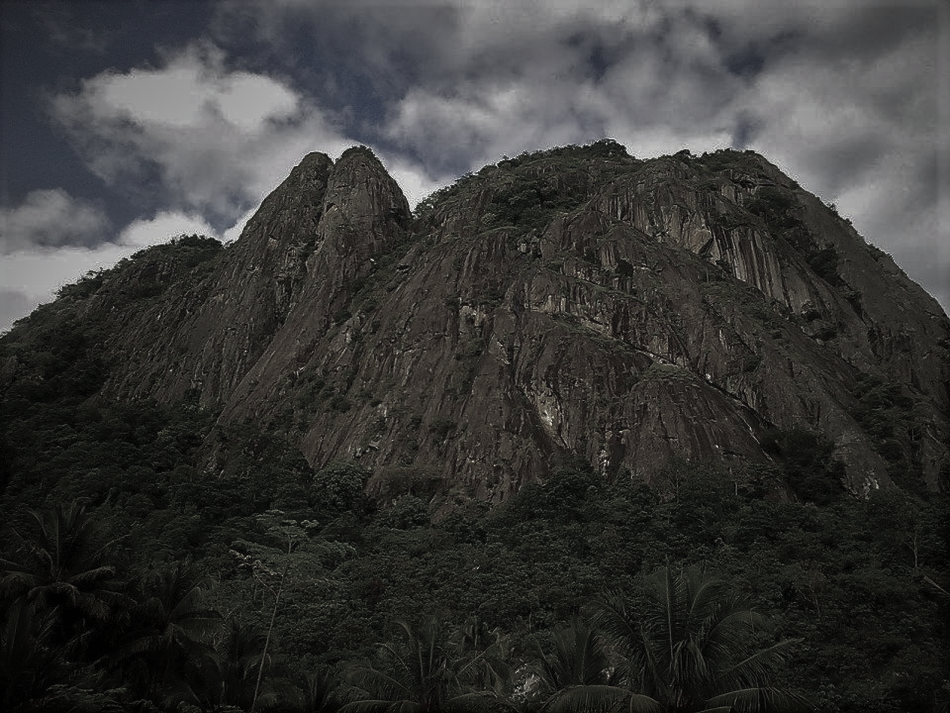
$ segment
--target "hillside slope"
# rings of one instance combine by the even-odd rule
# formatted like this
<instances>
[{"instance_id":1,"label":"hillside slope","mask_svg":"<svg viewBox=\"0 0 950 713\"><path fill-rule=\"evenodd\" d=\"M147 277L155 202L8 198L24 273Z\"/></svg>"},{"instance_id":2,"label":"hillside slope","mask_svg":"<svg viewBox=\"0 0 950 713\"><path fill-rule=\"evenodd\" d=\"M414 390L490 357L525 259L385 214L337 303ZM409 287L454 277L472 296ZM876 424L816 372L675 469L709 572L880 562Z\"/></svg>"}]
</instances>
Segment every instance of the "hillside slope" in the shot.
<instances>
[{"instance_id":1,"label":"hillside slope","mask_svg":"<svg viewBox=\"0 0 950 713\"><path fill-rule=\"evenodd\" d=\"M311 153L264 202L237 242L222 249L198 238L144 251L130 261L71 287L1 339L4 383L53 377L29 355L45 324L96 326L93 338L77 348L96 355L104 384L87 397L102 399L150 398L169 404L188 398L218 413L219 427L250 422L291 439L315 469L335 459L357 460L376 474L370 485L381 497L412 488L446 504L475 497L499 503L570 458L585 460L609 480L632 476L651 481L674 459L786 467L803 445L831 453L825 473L859 496L881 486L940 490L950 474L950 323L937 303L839 216L756 153L732 151L637 160L612 140L507 158L429 197L413 216L398 186L368 149L351 148L337 161ZM207 468L216 469L212 434Z\"/></svg>"}]
</instances>

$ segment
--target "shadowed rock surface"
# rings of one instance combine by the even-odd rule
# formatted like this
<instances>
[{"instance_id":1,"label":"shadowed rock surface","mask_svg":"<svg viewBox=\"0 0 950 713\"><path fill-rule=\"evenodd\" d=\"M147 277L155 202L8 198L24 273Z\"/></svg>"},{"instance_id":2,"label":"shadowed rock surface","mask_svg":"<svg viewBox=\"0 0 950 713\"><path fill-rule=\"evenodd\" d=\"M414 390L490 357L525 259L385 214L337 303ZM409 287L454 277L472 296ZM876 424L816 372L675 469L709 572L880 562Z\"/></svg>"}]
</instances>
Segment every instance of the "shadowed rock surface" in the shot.
<instances>
[{"instance_id":1,"label":"shadowed rock surface","mask_svg":"<svg viewBox=\"0 0 950 713\"><path fill-rule=\"evenodd\" d=\"M773 464L777 434L805 430L832 442L844 485L857 496L895 483L938 490L950 471L950 323L938 304L847 222L756 153L728 151L637 160L612 141L519 156L488 167L423 201L414 216L396 183L367 148L351 148L335 163L323 154L309 154L264 202L236 242L195 263L184 249L150 249L99 277L97 284L63 293L60 307L105 325L101 352L111 371L99 398L194 399L219 411L221 424L249 422L290 435L316 469L335 459L353 459L374 470L378 493L390 481L410 479L418 491L448 502L474 497L498 502L577 455L608 477L655 478L672 459ZM11 344L31 326L27 318L4 340ZM896 424L880 425L885 410Z\"/></svg>"}]
</instances>

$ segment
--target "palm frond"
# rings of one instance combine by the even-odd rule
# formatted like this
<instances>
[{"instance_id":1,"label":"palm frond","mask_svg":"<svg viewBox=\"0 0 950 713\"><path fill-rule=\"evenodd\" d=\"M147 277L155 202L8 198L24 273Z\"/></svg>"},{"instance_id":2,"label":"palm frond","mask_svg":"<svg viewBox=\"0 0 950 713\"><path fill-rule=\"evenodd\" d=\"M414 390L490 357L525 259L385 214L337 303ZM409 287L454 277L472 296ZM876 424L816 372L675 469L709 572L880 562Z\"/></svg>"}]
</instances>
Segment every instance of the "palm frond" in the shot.
<instances>
[{"instance_id":1,"label":"palm frond","mask_svg":"<svg viewBox=\"0 0 950 713\"><path fill-rule=\"evenodd\" d=\"M662 713L663 709L659 702L649 696L632 693L628 690L619 687L604 685L595 685L591 686L575 686L565 689L546 701L542 708L542 713L611 713L615 711L627 711L631 713Z\"/></svg>"},{"instance_id":2,"label":"palm frond","mask_svg":"<svg viewBox=\"0 0 950 713\"><path fill-rule=\"evenodd\" d=\"M765 686L775 668L787 659L795 639L760 648L754 638L756 633L767 628L768 619L748 609L740 596L728 590L727 582L711 576L695 566L676 572L666 567L658 570L643 580L643 606L636 610L624 596L616 594L606 596L596 609L595 622L623 659L618 669L624 674L620 681L625 687L663 706L678 707L707 701L709 709L736 706L736 710L765 711L768 705L800 704L803 700L790 693ZM579 710L584 701L582 693L565 694L565 710ZM630 698L629 705L649 705L640 699ZM551 706L559 706L558 697L551 697ZM759 708L753 707L756 699L762 704Z\"/></svg>"},{"instance_id":3,"label":"palm frond","mask_svg":"<svg viewBox=\"0 0 950 713\"><path fill-rule=\"evenodd\" d=\"M765 631L768 627L768 619L763 615L744 608L740 601L736 600L725 601L715 616L709 621L705 636L707 643L707 647L716 647L726 650L739 644L750 634L759 631Z\"/></svg>"},{"instance_id":4,"label":"palm frond","mask_svg":"<svg viewBox=\"0 0 950 713\"><path fill-rule=\"evenodd\" d=\"M10 569L5 572L0 580L0 595L7 597L14 598L34 588L40 584L40 580L34 573L20 569Z\"/></svg>"},{"instance_id":5,"label":"palm frond","mask_svg":"<svg viewBox=\"0 0 950 713\"><path fill-rule=\"evenodd\" d=\"M592 625L614 643L622 656L628 656L641 647L641 629L638 625L635 617L630 610L630 605L625 596L620 593L615 592L605 596L601 601L596 604Z\"/></svg>"},{"instance_id":6,"label":"palm frond","mask_svg":"<svg viewBox=\"0 0 950 713\"><path fill-rule=\"evenodd\" d=\"M802 641L799 639L789 639L777 643L764 649L757 651L727 668L721 670L717 677L717 684L720 689L726 689L739 688L747 686L758 686L768 679L773 667L787 660L791 653L790 649Z\"/></svg>"},{"instance_id":7,"label":"palm frond","mask_svg":"<svg viewBox=\"0 0 950 713\"><path fill-rule=\"evenodd\" d=\"M706 701L707 711L720 707L740 713L794 713L812 711L816 708L810 701L798 694L782 689L771 687L753 687L738 690L712 697Z\"/></svg>"},{"instance_id":8,"label":"palm frond","mask_svg":"<svg viewBox=\"0 0 950 713\"><path fill-rule=\"evenodd\" d=\"M347 679L353 687L369 697L382 700L399 700L411 697L412 692L409 686L403 681L390 674L372 667L354 667L347 673Z\"/></svg>"},{"instance_id":9,"label":"palm frond","mask_svg":"<svg viewBox=\"0 0 950 713\"><path fill-rule=\"evenodd\" d=\"M520 709L504 696L488 692L472 692L453 697L444 703L443 708L447 713L515 713Z\"/></svg>"},{"instance_id":10,"label":"palm frond","mask_svg":"<svg viewBox=\"0 0 950 713\"><path fill-rule=\"evenodd\" d=\"M340 713L414 713L419 710L418 705L410 701L396 701L377 699L364 699L346 703L340 709Z\"/></svg>"},{"instance_id":11,"label":"palm frond","mask_svg":"<svg viewBox=\"0 0 950 713\"><path fill-rule=\"evenodd\" d=\"M631 693L626 700L624 705L618 709L618 713L662 713L665 709L658 701L648 696L641 694Z\"/></svg>"},{"instance_id":12,"label":"palm frond","mask_svg":"<svg viewBox=\"0 0 950 713\"><path fill-rule=\"evenodd\" d=\"M83 571L77 572L69 577L70 583L79 588L87 587L93 584L106 581L110 578L115 576L116 571L114 567L110 566L99 566Z\"/></svg>"},{"instance_id":13,"label":"palm frond","mask_svg":"<svg viewBox=\"0 0 950 713\"><path fill-rule=\"evenodd\" d=\"M723 580L706 576L698 567L691 567L684 572L682 576L683 583L684 609L684 618L688 623L699 624L705 623L714 613L723 600L723 593L727 585Z\"/></svg>"},{"instance_id":14,"label":"palm frond","mask_svg":"<svg viewBox=\"0 0 950 713\"><path fill-rule=\"evenodd\" d=\"M554 632L554 650L550 655L540 651L541 658L542 680L548 690L555 691L572 685L593 685L606 682L608 665L609 664L603 644L598 633L576 617L566 626Z\"/></svg>"},{"instance_id":15,"label":"palm frond","mask_svg":"<svg viewBox=\"0 0 950 713\"><path fill-rule=\"evenodd\" d=\"M342 691L341 681L332 673L325 669L320 669L306 676L303 688L302 704L298 709L311 713L327 712L338 708L341 704L340 695Z\"/></svg>"}]
</instances>

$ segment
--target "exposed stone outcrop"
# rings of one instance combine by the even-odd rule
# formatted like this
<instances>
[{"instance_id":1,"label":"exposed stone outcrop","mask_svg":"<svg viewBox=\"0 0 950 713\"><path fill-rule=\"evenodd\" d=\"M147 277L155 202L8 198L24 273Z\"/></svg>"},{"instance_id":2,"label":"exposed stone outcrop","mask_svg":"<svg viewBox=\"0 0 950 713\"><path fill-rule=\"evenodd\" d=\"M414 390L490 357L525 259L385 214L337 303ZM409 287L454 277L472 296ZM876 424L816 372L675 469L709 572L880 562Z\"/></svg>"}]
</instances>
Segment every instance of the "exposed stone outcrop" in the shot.
<instances>
[{"instance_id":1,"label":"exposed stone outcrop","mask_svg":"<svg viewBox=\"0 0 950 713\"><path fill-rule=\"evenodd\" d=\"M273 337L297 302L308 276L306 261L318 245L318 226L324 210L324 198L333 163L325 154L313 153L305 157L284 182L267 197L242 232L241 238L222 252L213 272L196 282L191 274L171 286L160 301L140 305L141 314L117 327L113 342L107 346L113 359L128 365L115 371L107 390L117 395L175 400L192 390L199 393L203 404L210 405L226 401L252 366L268 348Z\"/></svg>"},{"instance_id":2,"label":"exposed stone outcrop","mask_svg":"<svg viewBox=\"0 0 950 713\"><path fill-rule=\"evenodd\" d=\"M836 214L757 154L732 152L638 161L610 142L559 150L503 161L430 198L414 219L398 186L368 149L350 149L337 161L311 153L263 203L236 243L196 270L140 259L108 278L82 308L116 324L105 350L114 364L108 394L174 401L188 393L221 410L221 424L248 421L291 434L315 468L337 458L356 459L375 470L374 484L414 472L436 498L473 497L502 501L527 481L542 478L567 456L581 456L607 478L638 477L650 481L672 459L770 464L773 456L762 442L777 430L807 429L831 440L845 467L845 485L858 496L875 487L891 487L896 452L922 486L936 490L950 469L950 322L934 301ZM903 431L892 436L884 456L862 412L860 385L870 378L900 385ZM147 279L162 287L158 294L131 306L118 300L122 285Z\"/></svg>"},{"instance_id":3,"label":"exposed stone outcrop","mask_svg":"<svg viewBox=\"0 0 950 713\"><path fill-rule=\"evenodd\" d=\"M376 257L385 254L403 239L410 216L408 203L398 186L371 152L362 147L345 151L334 167L324 195L321 218L314 229L316 238L312 255L307 259L307 272L311 277L302 288L301 297L261 357L247 372L234 395L226 401L223 419L244 418L271 410L287 396L286 382L311 362L334 324L350 319L349 307L362 282L372 273Z\"/></svg>"}]
</instances>

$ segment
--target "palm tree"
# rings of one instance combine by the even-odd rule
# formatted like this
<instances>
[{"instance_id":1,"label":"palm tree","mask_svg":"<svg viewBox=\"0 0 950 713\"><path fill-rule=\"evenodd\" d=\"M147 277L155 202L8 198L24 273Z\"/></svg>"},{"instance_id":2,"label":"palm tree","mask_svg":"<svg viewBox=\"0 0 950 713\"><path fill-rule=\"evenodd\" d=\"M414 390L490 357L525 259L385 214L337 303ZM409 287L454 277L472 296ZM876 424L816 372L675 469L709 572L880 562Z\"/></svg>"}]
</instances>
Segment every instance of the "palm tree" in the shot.
<instances>
[{"instance_id":1,"label":"palm tree","mask_svg":"<svg viewBox=\"0 0 950 713\"><path fill-rule=\"evenodd\" d=\"M130 612L130 626L112 657L112 664L124 672L123 679L135 683L140 694L165 695L167 687L181 687L187 668L196 669L213 650L204 638L221 625L221 614L204 606L204 575L191 563L176 562L149 570L138 583L138 601Z\"/></svg>"},{"instance_id":2,"label":"palm tree","mask_svg":"<svg viewBox=\"0 0 950 713\"><path fill-rule=\"evenodd\" d=\"M455 711L479 711L512 710L513 706L495 690L469 690L464 683L472 676L478 678L485 675L485 666L499 672L500 666L492 662L499 647L490 645L479 651L464 652L465 646L453 645L447 627L439 618L431 618L418 629L403 621L396 621L397 632L403 640L382 644L379 651L380 665L354 669L350 675L355 691L362 699L347 703L341 710L347 713L448 713Z\"/></svg>"},{"instance_id":3,"label":"palm tree","mask_svg":"<svg viewBox=\"0 0 950 713\"><path fill-rule=\"evenodd\" d=\"M554 632L554 648L551 654L540 652L538 692L546 698L540 710L555 713L562 711L581 710L585 711L608 710L618 701L627 697L626 692L619 688L614 676L615 670L610 664L605 641L599 633L579 618L574 618L568 625Z\"/></svg>"},{"instance_id":4,"label":"palm tree","mask_svg":"<svg viewBox=\"0 0 950 713\"><path fill-rule=\"evenodd\" d=\"M491 630L481 618L476 618L467 622L454 633L449 642L451 651L456 663L455 679L457 684L476 691L481 691L496 698L504 698L509 691L513 676L511 668L508 663L509 655L506 638L496 629Z\"/></svg>"},{"instance_id":5,"label":"palm tree","mask_svg":"<svg viewBox=\"0 0 950 713\"><path fill-rule=\"evenodd\" d=\"M622 595L610 595L598 606L595 622L612 643L620 657L619 675L624 681L625 694L614 699L615 706L622 701L623 710L676 713L763 712L810 709L811 705L797 694L767 685L773 671L786 660L796 639L763 646L757 640L757 634L766 630L767 618L748 609L722 580L709 577L696 567L677 573L664 567L646 580L644 607L637 609Z\"/></svg>"},{"instance_id":6,"label":"palm tree","mask_svg":"<svg viewBox=\"0 0 950 713\"><path fill-rule=\"evenodd\" d=\"M190 685L183 682L179 685L176 699L197 706L206 711L233 710L253 711L256 703L259 707L273 704L277 699L273 691L256 698L258 670L261 658L264 654L265 638L263 634L242 628L238 621L231 619L222 639L196 663L194 680Z\"/></svg>"},{"instance_id":7,"label":"palm tree","mask_svg":"<svg viewBox=\"0 0 950 713\"><path fill-rule=\"evenodd\" d=\"M63 659L63 651L58 647L49 645L54 621L48 614L38 615L25 600L19 599L8 609L0 634L0 710L7 711L16 710L19 704L29 709L28 702L36 700L55 683L67 681L68 667Z\"/></svg>"},{"instance_id":8,"label":"palm tree","mask_svg":"<svg viewBox=\"0 0 950 713\"><path fill-rule=\"evenodd\" d=\"M342 690L341 682L331 671L321 668L315 672L306 675L303 688L297 690L286 707L287 711L294 713L337 713L343 705L341 696Z\"/></svg>"},{"instance_id":9,"label":"palm tree","mask_svg":"<svg viewBox=\"0 0 950 713\"><path fill-rule=\"evenodd\" d=\"M18 542L18 549L10 560L0 560L3 569L0 575L0 592L6 600L24 599L38 612L51 612L56 625L51 641L64 645L75 640L80 634L108 620L117 604L123 600L121 594L124 584L115 578L115 567L103 564L104 555L110 543L105 543L98 525L79 502L60 504L48 511L29 511L34 531L32 537L25 537L11 528Z\"/></svg>"}]
</instances>

